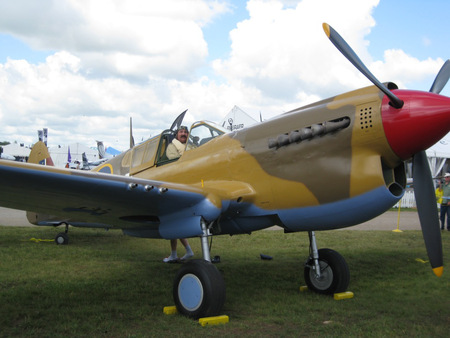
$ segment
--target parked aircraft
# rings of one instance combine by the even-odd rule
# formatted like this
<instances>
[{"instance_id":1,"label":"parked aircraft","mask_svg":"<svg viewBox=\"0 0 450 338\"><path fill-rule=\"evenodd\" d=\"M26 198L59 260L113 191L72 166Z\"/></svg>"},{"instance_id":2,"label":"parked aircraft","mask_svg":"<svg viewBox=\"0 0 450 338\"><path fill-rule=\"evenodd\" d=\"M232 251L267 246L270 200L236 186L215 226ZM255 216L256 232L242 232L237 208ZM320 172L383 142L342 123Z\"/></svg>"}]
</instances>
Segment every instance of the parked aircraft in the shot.
<instances>
[{"instance_id":1,"label":"parked aircraft","mask_svg":"<svg viewBox=\"0 0 450 338\"><path fill-rule=\"evenodd\" d=\"M225 298L225 283L219 271L211 262L208 238L216 235L249 233L276 225L283 227L286 232L309 232L310 254L304 266L304 277L309 289L326 295L346 291L349 284L349 269L343 257L332 249L318 248L314 232L348 227L368 220L386 211L402 198L405 190L406 180L404 161L413 158L416 199L426 247L433 271L439 277L443 271L442 247L432 179L424 151L444 136L450 130L450 98L439 95L450 75L450 62L446 62L437 76L429 92L399 90L394 83L380 83L368 70L338 33L328 25L324 24L325 33L336 46L374 85L339 95L291 111L253 126L226 134L221 128L205 121L194 123L191 127L186 149L181 158L169 160L164 152L182 121L182 115L169 129L90 171L77 171L4 161L0 162L0 205L56 216L75 226L118 228L126 234L141 237L170 239L200 237L203 259L189 261L181 266L174 280L173 294L179 313L195 318L220 314ZM333 179L324 185L324 177Z\"/></svg>"}]
</instances>

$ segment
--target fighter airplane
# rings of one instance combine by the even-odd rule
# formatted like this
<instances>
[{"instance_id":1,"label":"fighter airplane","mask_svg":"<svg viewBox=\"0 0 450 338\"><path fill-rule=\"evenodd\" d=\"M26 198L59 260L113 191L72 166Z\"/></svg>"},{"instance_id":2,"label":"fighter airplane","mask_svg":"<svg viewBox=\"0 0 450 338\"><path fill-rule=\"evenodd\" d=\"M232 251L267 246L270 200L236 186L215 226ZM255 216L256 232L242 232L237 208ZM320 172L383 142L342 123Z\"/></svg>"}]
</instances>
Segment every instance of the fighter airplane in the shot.
<instances>
[{"instance_id":1,"label":"fighter airplane","mask_svg":"<svg viewBox=\"0 0 450 338\"><path fill-rule=\"evenodd\" d=\"M199 237L201 242L203 259L189 261L181 266L174 280L173 297L179 312L193 318L220 314L225 298L225 283L219 271L211 262L208 238L217 235L250 233L277 224L287 232L309 232L310 254L304 265L304 276L309 289L326 295L345 291L349 284L349 269L343 257L334 250L318 247L314 232L348 227L368 220L386 211L402 198L405 190L406 178L404 161L413 158L416 199L426 247L433 271L439 276L443 273L442 247L431 175L424 151L450 131L450 98L439 94L450 76L450 62L446 62L437 76L429 92L399 90L394 83L380 83L333 28L324 23L324 30L331 41L374 85L342 94L291 111L248 128L225 133L218 127L204 121L192 124L186 151L179 159L169 160L165 155L166 147L173 137L175 128L171 128L88 172L0 161L0 205L58 217L75 226L118 228L128 235L141 237L169 239ZM332 183L323 184L323 177L333 177ZM173 125L180 126L181 119Z\"/></svg>"}]
</instances>

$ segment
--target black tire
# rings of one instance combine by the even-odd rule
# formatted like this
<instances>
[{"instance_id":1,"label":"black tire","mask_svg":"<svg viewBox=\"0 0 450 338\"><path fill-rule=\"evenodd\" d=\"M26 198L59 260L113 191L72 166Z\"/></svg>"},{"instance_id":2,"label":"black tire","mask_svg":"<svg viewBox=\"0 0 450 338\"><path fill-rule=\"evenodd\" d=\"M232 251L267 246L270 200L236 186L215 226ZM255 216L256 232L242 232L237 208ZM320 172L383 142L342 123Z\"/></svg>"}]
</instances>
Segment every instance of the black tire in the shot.
<instances>
[{"instance_id":1,"label":"black tire","mask_svg":"<svg viewBox=\"0 0 450 338\"><path fill-rule=\"evenodd\" d=\"M333 250L324 248L318 250L321 277L317 278L314 270L310 267L314 265L314 261L310 258L304 269L304 275L305 281L309 289L320 294L332 294L346 291L348 287L350 279L350 275L348 266L344 258L337 252Z\"/></svg>"},{"instance_id":2,"label":"black tire","mask_svg":"<svg viewBox=\"0 0 450 338\"><path fill-rule=\"evenodd\" d=\"M62 232L63 233L58 233L55 238L55 243L58 245L67 245L69 242L69 238L67 234Z\"/></svg>"},{"instance_id":3,"label":"black tire","mask_svg":"<svg viewBox=\"0 0 450 338\"><path fill-rule=\"evenodd\" d=\"M212 263L204 260L190 260L179 269L176 275L173 286L173 296L178 312L188 317L196 319L204 317L216 316L220 314L225 300L225 283L221 274Z\"/></svg>"}]
</instances>

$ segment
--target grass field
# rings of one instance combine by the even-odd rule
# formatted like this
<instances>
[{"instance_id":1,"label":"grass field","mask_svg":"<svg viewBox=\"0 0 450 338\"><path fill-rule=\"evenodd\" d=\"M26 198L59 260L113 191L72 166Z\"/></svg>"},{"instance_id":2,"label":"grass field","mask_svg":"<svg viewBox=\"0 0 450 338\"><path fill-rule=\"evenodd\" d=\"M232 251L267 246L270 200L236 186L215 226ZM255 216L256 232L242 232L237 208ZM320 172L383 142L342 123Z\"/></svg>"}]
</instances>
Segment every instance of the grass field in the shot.
<instances>
[{"instance_id":1,"label":"grass field","mask_svg":"<svg viewBox=\"0 0 450 338\"><path fill-rule=\"evenodd\" d=\"M227 286L227 298L223 311L231 320L226 325L203 327L196 322L178 315L168 316L163 314L163 306L173 305L172 282L179 265L161 263L162 258L169 254L169 242L164 240L142 239L127 237L120 232L88 229L71 229L69 246L58 246L51 242L34 242L30 238L51 239L62 229L33 227L21 228L0 226L0 337L25 336L53 337L57 336L134 337L159 336L271 336L275 337L296 336L422 336L447 337L450 331L450 271L444 269L444 275L440 279L434 276L428 263L419 262L415 259L427 260L421 233L417 231L398 233L387 231L355 231L347 230L316 233L319 248L327 247L338 251L346 258L351 274L350 289L355 298L337 301L331 297L318 295L311 292L299 292L299 286L304 285L303 264L308 254L307 233L285 234L281 231L262 231L249 235L213 237L212 255L220 255L222 263L216 265L223 275ZM443 234L444 264L449 267L450 231ZM200 259L200 240L191 238L191 245ZM272 256L274 260L264 261L259 258L260 252Z\"/></svg>"}]
</instances>

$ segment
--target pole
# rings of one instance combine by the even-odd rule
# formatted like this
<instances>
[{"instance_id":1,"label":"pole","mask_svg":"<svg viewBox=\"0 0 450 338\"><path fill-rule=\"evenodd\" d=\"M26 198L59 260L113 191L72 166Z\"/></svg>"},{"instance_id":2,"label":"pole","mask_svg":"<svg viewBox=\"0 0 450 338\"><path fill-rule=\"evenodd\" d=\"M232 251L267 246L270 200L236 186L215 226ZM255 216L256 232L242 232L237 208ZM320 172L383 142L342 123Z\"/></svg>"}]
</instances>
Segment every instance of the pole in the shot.
<instances>
[{"instance_id":1,"label":"pole","mask_svg":"<svg viewBox=\"0 0 450 338\"><path fill-rule=\"evenodd\" d=\"M403 231L399 229L400 217L401 205L401 201L403 200L400 200L398 206L398 213L397 224L397 228L391 231L396 232L398 233Z\"/></svg>"}]
</instances>

